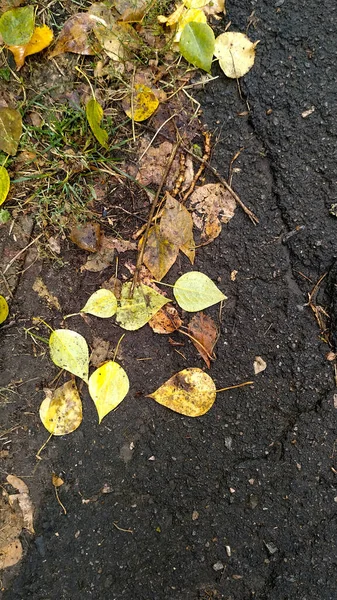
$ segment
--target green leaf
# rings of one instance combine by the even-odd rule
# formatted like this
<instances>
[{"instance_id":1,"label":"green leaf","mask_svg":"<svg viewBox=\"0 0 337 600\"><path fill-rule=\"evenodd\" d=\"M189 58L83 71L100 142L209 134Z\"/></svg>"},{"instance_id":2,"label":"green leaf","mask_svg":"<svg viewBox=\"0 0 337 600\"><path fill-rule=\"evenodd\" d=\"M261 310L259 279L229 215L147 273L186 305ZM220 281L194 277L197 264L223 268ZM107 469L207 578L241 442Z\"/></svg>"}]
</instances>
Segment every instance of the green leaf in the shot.
<instances>
[{"instance_id":1,"label":"green leaf","mask_svg":"<svg viewBox=\"0 0 337 600\"><path fill-rule=\"evenodd\" d=\"M59 367L68 371L88 382L89 356L89 351L86 341L83 336L72 330L59 329L52 332L49 340L49 344L51 360Z\"/></svg>"},{"instance_id":2,"label":"green leaf","mask_svg":"<svg viewBox=\"0 0 337 600\"><path fill-rule=\"evenodd\" d=\"M133 297L130 296L132 282L123 283L121 294L120 303L117 309L117 314L116 319L120 326L127 330L136 330L144 326L159 309L170 301L147 285L141 284L134 289Z\"/></svg>"},{"instance_id":3,"label":"green leaf","mask_svg":"<svg viewBox=\"0 0 337 600\"><path fill-rule=\"evenodd\" d=\"M10 186L10 180L9 175L5 167L1 166L0 167L0 206L2 205L5 200L7 196Z\"/></svg>"},{"instance_id":4,"label":"green leaf","mask_svg":"<svg viewBox=\"0 0 337 600\"><path fill-rule=\"evenodd\" d=\"M92 294L81 311L98 317L105 318L109 318L113 316L116 312L117 308L117 300L115 295L112 291L105 289L100 289Z\"/></svg>"},{"instance_id":5,"label":"green leaf","mask_svg":"<svg viewBox=\"0 0 337 600\"><path fill-rule=\"evenodd\" d=\"M5 44L9 46L22 45L28 44L33 34L35 22L34 6L24 6L26 7L16 8L7 11L0 17L0 33Z\"/></svg>"},{"instance_id":6,"label":"green leaf","mask_svg":"<svg viewBox=\"0 0 337 600\"><path fill-rule=\"evenodd\" d=\"M221 301L227 299L225 295L221 292L208 276L200 272L193 271L183 275L175 282L173 290L174 295L177 302L181 308L189 312L195 312L200 311Z\"/></svg>"},{"instance_id":7,"label":"green leaf","mask_svg":"<svg viewBox=\"0 0 337 600\"><path fill-rule=\"evenodd\" d=\"M90 127L94 135L98 141L104 148L108 149L108 132L99 126L103 117L103 110L101 106L96 99L92 98L86 103L86 116Z\"/></svg>"},{"instance_id":8,"label":"green leaf","mask_svg":"<svg viewBox=\"0 0 337 600\"><path fill-rule=\"evenodd\" d=\"M5 107L0 109L0 149L10 155L15 155L17 151L19 142L22 132L22 121L20 113L15 109Z\"/></svg>"},{"instance_id":9,"label":"green leaf","mask_svg":"<svg viewBox=\"0 0 337 600\"><path fill-rule=\"evenodd\" d=\"M105 416L112 410L116 408L120 404L127 394L129 390L129 380L127 374L119 364L113 361L108 361L100 367L90 376L88 385L90 395L94 402L98 413L100 423Z\"/></svg>"},{"instance_id":10,"label":"green leaf","mask_svg":"<svg viewBox=\"0 0 337 600\"><path fill-rule=\"evenodd\" d=\"M180 52L184 58L195 66L204 70L210 73L215 41L215 37L213 31L209 25L205 23L189 22L184 28L179 43L179 48Z\"/></svg>"},{"instance_id":11,"label":"green leaf","mask_svg":"<svg viewBox=\"0 0 337 600\"><path fill-rule=\"evenodd\" d=\"M0 324L4 322L6 319L9 313L9 308L6 300L1 294L0 296Z\"/></svg>"},{"instance_id":12,"label":"green leaf","mask_svg":"<svg viewBox=\"0 0 337 600\"><path fill-rule=\"evenodd\" d=\"M8 210L4 209L0 209L0 226L8 222L11 218L11 214Z\"/></svg>"}]
</instances>

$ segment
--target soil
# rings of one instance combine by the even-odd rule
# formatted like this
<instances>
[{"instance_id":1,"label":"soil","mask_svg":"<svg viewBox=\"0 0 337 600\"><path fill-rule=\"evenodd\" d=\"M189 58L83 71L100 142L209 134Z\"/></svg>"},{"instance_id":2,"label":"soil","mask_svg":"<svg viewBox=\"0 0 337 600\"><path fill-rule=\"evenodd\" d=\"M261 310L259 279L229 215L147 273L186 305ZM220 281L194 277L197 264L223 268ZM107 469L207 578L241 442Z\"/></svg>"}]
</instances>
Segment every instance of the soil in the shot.
<instances>
[{"instance_id":1,"label":"soil","mask_svg":"<svg viewBox=\"0 0 337 600\"><path fill-rule=\"evenodd\" d=\"M51 439L37 463L35 455L47 437L36 410L43 397L42 387L57 374L42 343L38 353L26 329L32 326L31 318L40 316L53 327L58 327L62 318L31 290L38 274L57 297L65 314L78 311L80 303L111 274L79 273L86 254L66 240L62 248L62 261L37 260L21 275L11 310L16 322L1 331L2 390L1 417L9 456L2 461L2 474L12 472L26 480L36 509L35 537L22 536L26 556L19 565L3 573L3 600L109 599L118 600L210 600L331 600L336 597L336 410L334 364L325 358L336 337L336 218L328 210L336 200L335 163L336 134L334 65L337 6L332 0L319 4L311 0L301 6L294 0L232 0L227 8L232 30L245 31L249 15L255 10L256 23L248 30L252 39L260 39L255 66L241 83L241 99L235 81L229 81L214 68L219 77L197 94L208 128L219 137L211 162L225 178L234 153L244 147L234 165L233 187L261 220L255 227L240 208L213 244L198 250L195 268L209 275L228 297L221 315L221 333L210 373L218 388L253 379L255 385L219 394L211 411L197 420L176 414L145 397L175 372L188 366L204 366L189 342L181 349L187 361L166 340L146 327L123 338L120 360L132 380L128 398L99 427L93 404L83 388L85 422L72 435ZM97 335L116 344L121 330L92 316L87 322L75 316L71 324L90 341ZM323 273L329 273L320 285L317 300L331 316L330 346L323 339L307 297ZM52 471L66 480L59 493L67 515L57 502L51 480ZM261 356L267 363L266 371L253 376L254 356ZM184 261L171 269L169 282L189 266ZM217 319L218 307L206 312ZM233 269L238 271L235 282L229 277ZM315 110L307 117L301 115L313 106Z\"/></svg>"}]
</instances>

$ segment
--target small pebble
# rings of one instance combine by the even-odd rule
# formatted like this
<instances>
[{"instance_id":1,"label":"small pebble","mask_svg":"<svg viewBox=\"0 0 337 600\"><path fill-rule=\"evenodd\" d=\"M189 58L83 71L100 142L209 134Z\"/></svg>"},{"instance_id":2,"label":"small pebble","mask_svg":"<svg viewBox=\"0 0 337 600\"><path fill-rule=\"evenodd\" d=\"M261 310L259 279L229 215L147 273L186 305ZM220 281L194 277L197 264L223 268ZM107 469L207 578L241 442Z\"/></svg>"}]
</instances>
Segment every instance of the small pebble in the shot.
<instances>
[{"instance_id":1,"label":"small pebble","mask_svg":"<svg viewBox=\"0 0 337 600\"><path fill-rule=\"evenodd\" d=\"M219 561L214 564L213 565L213 570L216 571L220 571L224 569L224 565Z\"/></svg>"}]
</instances>

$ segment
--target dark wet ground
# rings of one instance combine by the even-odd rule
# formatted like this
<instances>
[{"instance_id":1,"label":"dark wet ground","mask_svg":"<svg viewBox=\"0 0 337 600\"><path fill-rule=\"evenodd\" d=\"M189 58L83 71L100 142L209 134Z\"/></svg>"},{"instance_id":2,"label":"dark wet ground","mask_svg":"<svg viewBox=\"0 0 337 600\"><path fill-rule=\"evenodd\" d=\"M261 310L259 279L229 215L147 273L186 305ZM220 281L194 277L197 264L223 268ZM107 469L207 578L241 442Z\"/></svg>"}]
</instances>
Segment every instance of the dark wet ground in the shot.
<instances>
[{"instance_id":1,"label":"dark wet ground","mask_svg":"<svg viewBox=\"0 0 337 600\"><path fill-rule=\"evenodd\" d=\"M85 394L85 422L70 436L50 441L29 484L34 502L38 505L35 540L23 539L27 554L3 595L4 600L108 599L119 600L190 600L220 598L227 600L332 600L337 597L336 571L336 409L333 364L325 359L329 348L320 338L319 329L308 303L308 294L321 275L333 267L336 256L336 218L328 213L336 200L336 94L335 69L337 9L332 0L319 4L310 0L303 6L294 1L231 1L228 8L233 30L245 30L252 9L258 21L249 36L260 40L255 67L242 82L242 92L251 109L250 116L237 116L248 108L237 92L236 83L221 77L199 94L208 128L220 135L212 163L225 178L232 155L244 147L234 166L241 170L234 174L233 186L261 221L256 228L239 209L218 240L198 252L196 267L211 276L229 298L222 313L222 330L211 374L218 388L254 378L255 385L219 395L212 410L202 418L192 420L169 411L144 396L187 364L162 338L146 328L125 337L121 359L132 380L130 394L113 416L97 426L94 408ZM47 436L36 414L41 397L41 378L49 382L55 372L46 355L33 356L31 339L23 335L31 316L41 315L55 328L61 321L30 289L40 269L47 286L64 300L62 308L67 313L78 311L78 299L97 289L101 275L77 274L84 254L69 245L62 265L36 263L22 276L13 308L23 323L3 331L4 382L22 379L24 384L2 409L11 426L21 425L10 434L12 464L1 467L5 473L15 465L22 465L18 477L33 473L35 454ZM92 317L90 328L78 317L73 326L90 340L93 331L116 344L120 332ZM318 299L332 315L336 309L334 274L322 282ZM63 515L50 483L51 472L62 473L66 483L59 492L68 514ZM254 356L263 356L268 369L253 377ZM183 348L190 365L202 366L192 347ZM312 107L316 108L306 119L300 115ZM232 270L238 271L235 283L229 279ZM173 281L179 270L179 264L172 272ZM217 308L208 312L216 318Z\"/></svg>"}]
</instances>

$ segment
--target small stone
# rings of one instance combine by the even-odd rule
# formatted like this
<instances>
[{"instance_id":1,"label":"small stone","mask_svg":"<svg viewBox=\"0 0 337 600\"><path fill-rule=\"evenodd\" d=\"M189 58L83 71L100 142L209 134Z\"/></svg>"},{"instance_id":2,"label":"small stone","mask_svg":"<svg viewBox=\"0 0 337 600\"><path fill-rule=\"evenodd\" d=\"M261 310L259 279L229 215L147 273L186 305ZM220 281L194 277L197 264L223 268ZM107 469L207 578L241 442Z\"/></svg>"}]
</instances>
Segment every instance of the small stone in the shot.
<instances>
[{"instance_id":1,"label":"small stone","mask_svg":"<svg viewBox=\"0 0 337 600\"><path fill-rule=\"evenodd\" d=\"M225 546L226 553L228 557L231 557L231 547L228 545Z\"/></svg>"},{"instance_id":2,"label":"small stone","mask_svg":"<svg viewBox=\"0 0 337 600\"><path fill-rule=\"evenodd\" d=\"M216 571L220 571L224 569L224 565L219 561L214 564L213 565L213 570Z\"/></svg>"},{"instance_id":3,"label":"small stone","mask_svg":"<svg viewBox=\"0 0 337 600\"><path fill-rule=\"evenodd\" d=\"M275 4L274 2L274 7L277 8L278 8L283 5L285 0L276 0Z\"/></svg>"},{"instance_id":4,"label":"small stone","mask_svg":"<svg viewBox=\"0 0 337 600\"><path fill-rule=\"evenodd\" d=\"M150 456L148 460L151 461L155 461L155 457L153 454L151 457Z\"/></svg>"},{"instance_id":5,"label":"small stone","mask_svg":"<svg viewBox=\"0 0 337 600\"><path fill-rule=\"evenodd\" d=\"M225 447L229 450L233 449L232 448L232 445L233 441L232 437L228 436L229 437L225 437Z\"/></svg>"},{"instance_id":6,"label":"small stone","mask_svg":"<svg viewBox=\"0 0 337 600\"><path fill-rule=\"evenodd\" d=\"M192 513L192 520L194 521L198 519L199 518L199 514L198 511L194 510Z\"/></svg>"},{"instance_id":7,"label":"small stone","mask_svg":"<svg viewBox=\"0 0 337 600\"><path fill-rule=\"evenodd\" d=\"M279 550L273 542L270 542L266 543L265 541L265 545L270 555L276 554L275 553Z\"/></svg>"}]
</instances>

